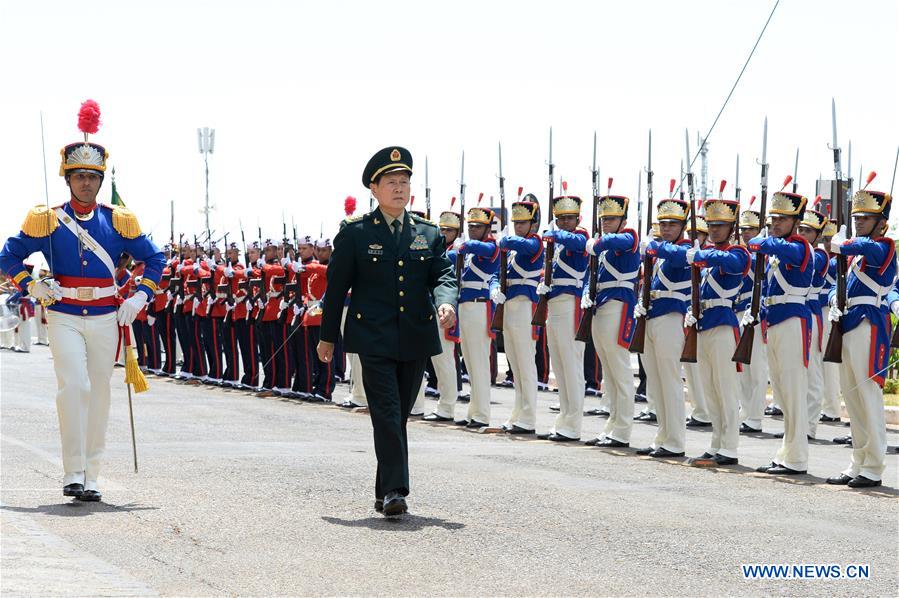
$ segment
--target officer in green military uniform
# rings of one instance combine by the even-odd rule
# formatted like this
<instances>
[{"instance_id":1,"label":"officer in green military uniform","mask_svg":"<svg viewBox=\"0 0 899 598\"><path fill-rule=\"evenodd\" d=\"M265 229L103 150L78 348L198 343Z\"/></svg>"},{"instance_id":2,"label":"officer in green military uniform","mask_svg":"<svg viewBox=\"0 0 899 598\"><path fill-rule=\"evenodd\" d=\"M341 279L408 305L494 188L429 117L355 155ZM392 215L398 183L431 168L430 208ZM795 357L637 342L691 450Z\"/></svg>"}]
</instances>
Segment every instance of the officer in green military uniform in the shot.
<instances>
[{"instance_id":1,"label":"officer in green military uniform","mask_svg":"<svg viewBox=\"0 0 899 598\"><path fill-rule=\"evenodd\" d=\"M331 360L338 335L345 298L352 288L344 332L345 351L360 355L364 387L374 430L374 442L378 465L375 488L376 497L375 508L389 517L402 515L407 509L405 498L409 492L409 477L406 423L421 383L427 358L442 351L435 317L442 328L453 327L456 317L457 286L452 265L445 255L445 243L436 225L405 210L410 200L411 154L404 147L392 146L380 150L370 159L363 172L362 180L378 203L378 208L365 215L345 220L334 240L334 248L328 270L318 353L323 363Z\"/></svg>"}]
</instances>

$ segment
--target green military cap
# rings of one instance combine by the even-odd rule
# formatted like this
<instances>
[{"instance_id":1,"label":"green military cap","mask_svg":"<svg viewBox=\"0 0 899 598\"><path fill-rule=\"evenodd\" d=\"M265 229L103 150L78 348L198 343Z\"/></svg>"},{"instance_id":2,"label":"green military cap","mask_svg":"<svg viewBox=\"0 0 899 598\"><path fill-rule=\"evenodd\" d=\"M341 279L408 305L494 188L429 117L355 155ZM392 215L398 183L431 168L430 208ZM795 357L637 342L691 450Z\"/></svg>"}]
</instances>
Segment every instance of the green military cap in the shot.
<instances>
[{"instance_id":1,"label":"green military cap","mask_svg":"<svg viewBox=\"0 0 899 598\"><path fill-rule=\"evenodd\" d=\"M362 175L362 179L363 185L367 188L376 181L378 177L389 172L400 171L406 171L412 174L412 167L413 163L411 153L405 148L398 146L390 146L380 150L372 156L365 168Z\"/></svg>"}]
</instances>

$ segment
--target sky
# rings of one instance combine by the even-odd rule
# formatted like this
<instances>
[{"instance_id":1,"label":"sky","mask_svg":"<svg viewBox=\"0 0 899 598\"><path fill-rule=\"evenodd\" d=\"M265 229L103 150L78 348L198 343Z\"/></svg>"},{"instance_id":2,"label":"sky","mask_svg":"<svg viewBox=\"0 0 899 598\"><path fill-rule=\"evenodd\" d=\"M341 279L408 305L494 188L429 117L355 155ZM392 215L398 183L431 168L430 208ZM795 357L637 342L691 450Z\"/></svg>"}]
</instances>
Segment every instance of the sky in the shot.
<instances>
[{"instance_id":1,"label":"sky","mask_svg":"<svg viewBox=\"0 0 899 598\"><path fill-rule=\"evenodd\" d=\"M413 196L423 209L426 155L434 217L459 194L460 158L465 151L466 204L472 207L481 191L498 203L497 146L502 143L507 202L513 200L519 185L546 204L548 131L553 128L555 174L569 182L569 193L591 198L592 134L598 134L597 160L602 187L613 177L612 192L637 197L638 176L647 163L647 131L653 131L654 198L666 196L669 178L677 177L687 128L694 153L697 133L708 131L775 3L767 0L432 2L362 2L97 1L84 4L0 0L0 102L9 150L0 238L15 234L29 207L46 201L39 115L43 114L49 201L56 206L69 198L59 171L59 148L80 138L75 117L83 99L100 103L103 125L93 140L107 146L121 196L160 245L170 237L170 205L174 205L174 237L204 230L204 160L197 147L196 127L216 128L215 152L209 157L211 229L236 237L241 223L248 239L281 236L282 218L302 234L335 234L346 195L357 197L360 211L368 210L369 193L361 183L361 171L372 153L390 144L408 147L414 156ZM851 174L879 172L871 188L889 190L899 138L899 4L893 0L782 0L754 56L709 140L709 181L728 180L724 195L733 197L737 154L744 207L759 188L763 120L767 117L771 192L791 173L799 148L798 191L814 198L817 177L832 178L831 99L835 98L843 171L848 168L848 143L852 141ZM109 202L108 177L99 200ZM636 226L636 200L629 221Z\"/></svg>"}]
</instances>

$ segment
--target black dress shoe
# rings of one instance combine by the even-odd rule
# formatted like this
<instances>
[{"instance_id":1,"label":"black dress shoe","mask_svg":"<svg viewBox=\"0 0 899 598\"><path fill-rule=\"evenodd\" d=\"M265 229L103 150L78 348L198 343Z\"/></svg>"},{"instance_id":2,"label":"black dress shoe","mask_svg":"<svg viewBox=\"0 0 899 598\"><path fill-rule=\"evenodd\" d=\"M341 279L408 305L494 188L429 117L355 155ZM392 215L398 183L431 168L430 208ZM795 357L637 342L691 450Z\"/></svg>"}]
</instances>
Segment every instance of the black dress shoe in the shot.
<instances>
[{"instance_id":1,"label":"black dress shoe","mask_svg":"<svg viewBox=\"0 0 899 598\"><path fill-rule=\"evenodd\" d=\"M859 475L848 482L848 486L852 488L863 488L880 486L883 483L879 480L872 480L861 475Z\"/></svg>"},{"instance_id":2,"label":"black dress shoe","mask_svg":"<svg viewBox=\"0 0 899 598\"><path fill-rule=\"evenodd\" d=\"M666 449L662 447L660 447L649 453L649 456L655 458L680 458L685 456L685 452L673 452Z\"/></svg>"},{"instance_id":3,"label":"black dress shoe","mask_svg":"<svg viewBox=\"0 0 899 598\"><path fill-rule=\"evenodd\" d=\"M642 448L636 449L635 453L638 455L643 456L647 456L654 452L655 450L657 450L652 447L644 447L646 448Z\"/></svg>"},{"instance_id":4,"label":"black dress shoe","mask_svg":"<svg viewBox=\"0 0 899 598\"><path fill-rule=\"evenodd\" d=\"M423 419L424 421L433 422L449 422L453 421L453 417L447 417L441 416L436 413L431 413L424 416Z\"/></svg>"},{"instance_id":5,"label":"black dress shoe","mask_svg":"<svg viewBox=\"0 0 899 598\"><path fill-rule=\"evenodd\" d=\"M764 472L773 475L805 475L807 472L807 470L797 470L781 465L777 465L769 468Z\"/></svg>"},{"instance_id":6,"label":"black dress shoe","mask_svg":"<svg viewBox=\"0 0 899 598\"><path fill-rule=\"evenodd\" d=\"M579 441L579 438L574 438L568 437L564 435L556 433L552 433L547 436L547 440L555 442L572 442Z\"/></svg>"},{"instance_id":7,"label":"black dress shoe","mask_svg":"<svg viewBox=\"0 0 899 598\"><path fill-rule=\"evenodd\" d=\"M585 390L585 395L600 397L602 396L602 392L595 388L590 386L587 386Z\"/></svg>"},{"instance_id":8,"label":"black dress shoe","mask_svg":"<svg viewBox=\"0 0 899 598\"><path fill-rule=\"evenodd\" d=\"M470 402L470 398L471 398L469 393L462 393L457 396L457 402L468 403Z\"/></svg>"},{"instance_id":9,"label":"black dress shoe","mask_svg":"<svg viewBox=\"0 0 899 598\"><path fill-rule=\"evenodd\" d=\"M88 502L96 502L101 501L102 495L99 491L95 490L84 490L82 494L76 497L78 500Z\"/></svg>"},{"instance_id":10,"label":"black dress shoe","mask_svg":"<svg viewBox=\"0 0 899 598\"><path fill-rule=\"evenodd\" d=\"M767 473L770 469L779 467L779 465L773 462L770 463L770 464L762 466L756 468L755 471L761 473Z\"/></svg>"},{"instance_id":11,"label":"black dress shoe","mask_svg":"<svg viewBox=\"0 0 899 598\"><path fill-rule=\"evenodd\" d=\"M702 460L712 459L716 458L714 457L716 456L706 451L701 455L696 458Z\"/></svg>"},{"instance_id":12,"label":"black dress shoe","mask_svg":"<svg viewBox=\"0 0 899 598\"><path fill-rule=\"evenodd\" d=\"M83 494L84 490L83 484L79 483L69 484L63 487L63 495L73 497L79 497Z\"/></svg>"},{"instance_id":13,"label":"black dress shoe","mask_svg":"<svg viewBox=\"0 0 899 598\"><path fill-rule=\"evenodd\" d=\"M621 442L610 438L606 438L593 445L599 448L625 448L629 447L629 443Z\"/></svg>"},{"instance_id":14,"label":"black dress shoe","mask_svg":"<svg viewBox=\"0 0 899 598\"><path fill-rule=\"evenodd\" d=\"M835 417L832 417L822 413L819 418L819 422L826 423L836 423L841 422L841 418L839 416Z\"/></svg>"},{"instance_id":15,"label":"black dress shoe","mask_svg":"<svg viewBox=\"0 0 899 598\"><path fill-rule=\"evenodd\" d=\"M852 445L852 438L850 434L846 436L842 436L833 438L832 442L835 444L848 445Z\"/></svg>"},{"instance_id":16,"label":"black dress shoe","mask_svg":"<svg viewBox=\"0 0 899 598\"><path fill-rule=\"evenodd\" d=\"M466 424L466 428L471 429L478 429L486 427L490 424L479 422L475 420L471 420Z\"/></svg>"},{"instance_id":17,"label":"black dress shoe","mask_svg":"<svg viewBox=\"0 0 899 598\"><path fill-rule=\"evenodd\" d=\"M729 457L719 454L718 454L713 458L717 465L721 466L734 465L738 464L738 459L734 457Z\"/></svg>"},{"instance_id":18,"label":"black dress shoe","mask_svg":"<svg viewBox=\"0 0 899 598\"><path fill-rule=\"evenodd\" d=\"M454 425L461 426L467 426L469 422L469 420L464 419L462 420L456 420L454 421Z\"/></svg>"},{"instance_id":19,"label":"black dress shoe","mask_svg":"<svg viewBox=\"0 0 899 598\"><path fill-rule=\"evenodd\" d=\"M642 393L636 393L635 396L635 402L638 403L647 403L647 397Z\"/></svg>"},{"instance_id":20,"label":"black dress shoe","mask_svg":"<svg viewBox=\"0 0 899 598\"><path fill-rule=\"evenodd\" d=\"M596 446L602 439L599 437L589 440L584 442L585 445L590 446Z\"/></svg>"},{"instance_id":21,"label":"black dress shoe","mask_svg":"<svg viewBox=\"0 0 899 598\"><path fill-rule=\"evenodd\" d=\"M709 427L712 425L711 422L705 422L698 420L691 416L686 423L686 427L690 428Z\"/></svg>"},{"instance_id":22,"label":"black dress shoe","mask_svg":"<svg viewBox=\"0 0 899 598\"><path fill-rule=\"evenodd\" d=\"M514 387L514 383L512 380L506 379L502 381L496 385L503 388L512 388Z\"/></svg>"},{"instance_id":23,"label":"black dress shoe","mask_svg":"<svg viewBox=\"0 0 899 598\"><path fill-rule=\"evenodd\" d=\"M837 476L833 476L826 479L825 482L832 485L848 485L853 478L850 476L842 473Z\"/></svg>"},{"instance_id":24,"label":"black dress shoe","mask_svg":"<svg viewBox=\"0 0 899 598\"><path fill-rule=\"evenodd\" d=\"M595 408L585 411L584 414L586 416L593 416L608 417L610 416L610 412L602 409Z\"/></svg>"},{"instance_id":25,"label":"black dress shoe","mask_svg":"<svg viewBox=\"0 0 899 598\"><path fill-rule=\"evenodd\" d=\"M389 518L398 517L406 513L408 509L405 498L398 491L391 491L386 494L383 503L383 512L384 516Z\"/></svg>"},{"instance_id":26,"label":"black dress shoe","mask_svg":"<svg viewBox=\"0 0 899 598\"><path fill-rule=\"evenodd\" d=\"M510 434L535 434L535 430L526 429L517 425L508 426L504 424L502 427L503 432Z\"/></svg>"},{"instance_id":27,"label":"black dress shoe","mask_svg":"<svg viewBox=\"0 0 899 598\"><path fill-rule=\"evenodd\" d=\"M657 415L650 412L643 412L634 417L634 421L651 422L657 422Z\"/></svg>"},{"instance_id":28,"label":"black dress shoe","mask_svg":"<svg viewBox=\"0 0 899 598\"><path fill-rule=\"evenodd\" d=\"M756 429L750 426L745 423L741 423L740 427L739 432L743 434L757 434L762 432L762 429Z\"/></svg>"},{"instance_id":29,"label":"black dress shoe","mask_svg":"<svg viewBox=\"0 0 899 598\"><path fill-rule=\"evenodd\" d=\"M770 416L783 416L783 411L779 408L772 405L772 406L765 407L764 414Z\"/></svg>"},{"instance_id":30,"label":"black dress shoe","mask_svg":"<svg viewBox=\"0 0 899 598\"><path fill-rule=\"evenodd\" d=\"M785 433L783 432L777 432L772 434L772 437L776 439L781 439L784 437Z\"/></svg>"},{"instance_id":31,"label":"black dress shoe","mask_svg":"<svg viewBox=\"0 0 899 598\"><path fill-rule=\"evenodd\" d=\"M549 410L553 412L560 412L560 405L559 403L555 403L557 404L550 405Z\"/></svg>"},{"instance_id":32,"label":"black dress shoe","mask_svg":"<svg viewBox=\"0 0 899 598\"><path fill-rule=\"evenodd\" d=\"M374 503L374 507L376 511L377 512L382 513L384 509L384 500L382 499L376 499Z\"/></svg>"}]
</instances>

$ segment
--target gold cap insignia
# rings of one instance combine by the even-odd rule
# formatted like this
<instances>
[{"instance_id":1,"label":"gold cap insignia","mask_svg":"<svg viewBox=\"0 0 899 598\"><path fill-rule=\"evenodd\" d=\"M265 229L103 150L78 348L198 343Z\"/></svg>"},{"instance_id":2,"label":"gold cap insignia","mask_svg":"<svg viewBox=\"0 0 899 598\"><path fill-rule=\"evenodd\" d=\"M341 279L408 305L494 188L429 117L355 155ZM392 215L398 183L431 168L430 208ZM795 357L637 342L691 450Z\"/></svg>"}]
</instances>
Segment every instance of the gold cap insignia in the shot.
<instances>
[{"instance_id":1,"label":"gold cap insignia","mask_svg":"<svg viewBox=\"0 0 899 598\"><path fill-rule=\"evenodd\" d=\"M759 212L752 210L745 210L741 212L739 223L740 228L761 228L760 221Z\"/></svg>"},{"instance_id":2,"label":"gold cap insignia","mask_svg":"<svg viewBox=\"0 0 899 598\"><path fill-rule=\"evenodd\" d=\"M552 206L553 216L572 215L579 215L581 203L580 198L573 196L562 196L554 199Z\"/></svg>"},{"instance_id":3,"label":"gold cap insignia","mask_svg":"<svg viewBox=\"0 0 899 598\"><path fill-rule=\"evenodd\" d=\"M789 216L797 216L804 208L808 199L798 194L782 192L776 192L772 198L770 214Z\"/></svg>"},{"instance_id":4,"label":"gold cap insignia","mask_svg":"<svg viewBox=\"0 0 899 598\"><path fill-rule=\"evenodd\" d=\"M392 162L396 162L400 160L401 158L401 154L399 150L395 148L396 149L393 149L390 155L390 159Z\"/></svg>"},{"instance_id":5,"label":"gold cap insignia","mask_svg":"<svg viewBox=\"0 0 899 598\"><path fill-rule=\"evenodd\" d=\"M439 221L438 225L441 227L459 229L461 225L460 218L458 214L454 212L450 211L445 211L440 214Z\"/></svg>"},{"instance_id":6,"label":"gold cap insignia","mask_svg":"<svg viewBox=\"0 0 899 598\"><path fill-rule=\"evenodd\" d=\"M688 211L687 203L683 201L675 199L666 199L659 202L657 209L657 217L658 221L673 220L681 222L685 221L687 217Z\"/></svg>"},{"instance_id":7,"label":"gold cap insignia","mask_svg":"<svg viewBox=\"0 0 899 598\"><path fill-rule=\"evenodd\" d=\"M732 223L736 221L736 213L739 206L736 201L715 199L709 199L705 201L704 212L704 217L707 222L725 222Z\"/></svg>"},{"instance_id":8,"label":"gold cap insignia","mask_svg":"<svg viewBox=\"0 0 899 598\"><path fill-rule=\"evenodd\" d=\"M888 193L859 190L852 199L852 203L851 214L859 213L878 214L882 213L891 200L891 196Z\"/></svg>"},{"instance_id":9,"label":"gold cap insignia","mask_svg":"<svg viewBox=\"0 0 899 598\"><path fill-rule=\"evenodd\" d=\"M487 225L491 224L493 217L492 211L479 207L474 207L469 210L468 217L468 222L471 223Z\"/></svg>"},{"instance_id":10,"label":"gold cap insignia","mask_svg":"<svg viewBox=\"0 0 899 598\"><path fill-rule=\"evenodd\" d=\"M802 221L801 225L809 227L819 231L823 229L827 221L825 215L815 210L806 210Z\"/></svg>"},{"instance_id":11,"label":"gold cap insignia","mask_svg":"<svg viewBox=\"0 0 899 598\"><path fill-rule=\"evenodd\" d=\"M625 217L627 213L628 198L623 196L608 196L601 198L598 210L598 218L609 217Z\"/></svg>"}]
</instances>

